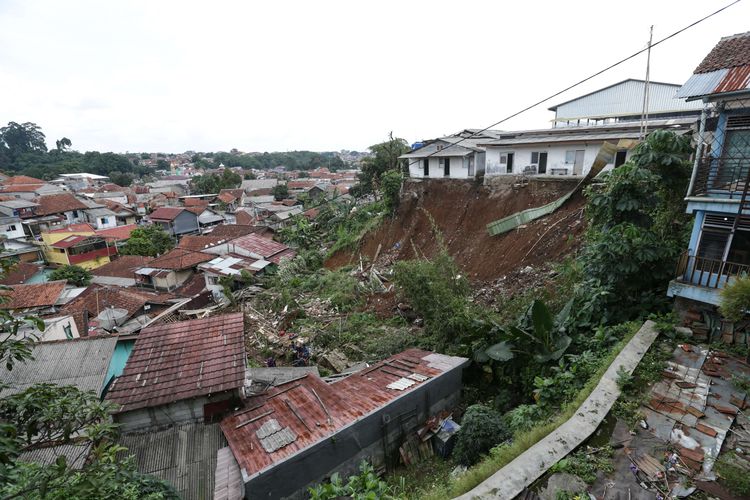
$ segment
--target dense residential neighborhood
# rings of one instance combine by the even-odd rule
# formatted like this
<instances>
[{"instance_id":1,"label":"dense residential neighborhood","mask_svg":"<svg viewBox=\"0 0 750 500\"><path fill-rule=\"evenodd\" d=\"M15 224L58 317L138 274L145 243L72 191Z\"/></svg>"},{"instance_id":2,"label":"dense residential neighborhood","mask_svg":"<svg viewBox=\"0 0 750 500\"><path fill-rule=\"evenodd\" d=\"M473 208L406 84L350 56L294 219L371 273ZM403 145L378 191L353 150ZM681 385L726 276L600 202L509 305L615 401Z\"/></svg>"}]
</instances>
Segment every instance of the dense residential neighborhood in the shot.
<instances>
[{"instance_id":1,"label":"dense residential neighborhood","mask_svg":"<svg viewBox=\"0 0 750 500\"><path fill-rule=\"evenodd\" d=\"M549 96L486 127L457 120L443 133L410 142L391 131L366 151L258 150L253 138L250 150L107 152L77 150L68 136L50 141L39 123L9 121L0 138L0 498L163 499L522 499L750 499L750 31L704 41L705 54L679 52L695 69L669 82L651 80L651 49L724 11L729 5L663 39L650 38L644 49ZM611 78L610 69L646 53L645 78ZM507 121L543 104L537 123L513 128ZM80 113L101 109L93 100L72 105ZM49 120L56 135L61 120Z\"/></svg>"}]
</instances>

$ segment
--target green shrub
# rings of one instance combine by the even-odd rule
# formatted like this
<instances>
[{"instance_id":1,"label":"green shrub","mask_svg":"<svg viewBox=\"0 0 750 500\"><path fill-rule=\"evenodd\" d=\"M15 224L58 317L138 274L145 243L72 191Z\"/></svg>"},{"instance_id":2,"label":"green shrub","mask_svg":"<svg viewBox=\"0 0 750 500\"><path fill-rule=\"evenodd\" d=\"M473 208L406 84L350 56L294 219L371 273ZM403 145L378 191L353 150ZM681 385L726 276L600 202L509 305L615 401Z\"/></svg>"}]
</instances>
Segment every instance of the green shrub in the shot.
<instances>
[{"instance_id":1,"label":"green shrub","mask_svg":"<svg viewBox=\"0 0 750 500\"><path fill-rule=\"evenodd\" d=\"M459 462L468 466L478 462L482 456L488 452L491 448L508 439L510 435L501 414L488 406L479 404L470 406L467 410L461 422L461 429L458 434L456 445L454 451L454 458Z\"/></svg>"},{"instance_id":2,"label":"green shrub","mask_svg":"<svg viewBox=\"0 0 750 500\"><path fill-rule=\"evenodd\" d=\"M614 472L614 466L612 462L613 449L608 446L597 450L580 450L564 458L555 464L550 470L552 472L563 472L575 475L588 484L595 483L598 471L607 474Z\"/></svg>"},{"instance_id":3,"label":"green shrub","mask_svg":"<svg viewBox=\"0 0 750 500\"><path fill-rule=\"evenodd\" d=\"M349 477L347 483L343 482L338 473L334 473L329 481L308 489L311 500L324 500L344 498L349 498L355 500L368 500L372 499L393 500L404 497L399 493L402 488L393 487L379 478L370 464L364 461L360 465L360 474Z\"/></svg>"},{"instance_id":4,"label":"green shrub","mask_svg":"<svg viewBox=\"0 0 750 500\"><path fill-rule=\"evenodd\" d=\"M734 452L729 452L721 455L715 464L715 469L719 476L723 479L723 483L729 488L732 493L739 495L746 495L750 494L750 475L748 475L746 468L737 463L743 459L736 456Z\"/></svg>"},{"instance_id":5,"label":"green shrub","mask_svg":"<svg viewBox=\"0 0 750 500\"><path fill-rule=\"evenodd\" d=\"M80 287L87 286L91 283L92 276L91 272L77 265L64 265L57 268L51 272L48 278L50 281L61 280L67 280L69 284Z\"/></svg>"},{"instance_id":6,"label":"green shrub","mask_svg":"<svg viewBox=\"0 0 750 500\"><path fill-rule=\"evenodd\" d=\"M721 300L720 311L723 316L731 321L736 322L742 320L748 310L750 310L750 277L746 276L742 276L725 286L721 293Z\"/></svg>"}]
</instances>

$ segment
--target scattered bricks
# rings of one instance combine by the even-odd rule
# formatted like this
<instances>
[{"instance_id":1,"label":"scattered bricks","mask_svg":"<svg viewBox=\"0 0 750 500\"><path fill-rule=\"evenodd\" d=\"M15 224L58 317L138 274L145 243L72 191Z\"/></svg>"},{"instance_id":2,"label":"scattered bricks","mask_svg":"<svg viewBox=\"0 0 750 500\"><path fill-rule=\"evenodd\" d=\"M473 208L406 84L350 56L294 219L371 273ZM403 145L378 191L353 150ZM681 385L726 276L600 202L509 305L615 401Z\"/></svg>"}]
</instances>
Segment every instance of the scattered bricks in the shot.
<instances>
[{"instance_id":1,"label":"scattered bricks","mask_svg":"<svg viewBox=\"0 0 750 500\"><path fill-rule=\"evenodd\" d=\"M679 381L675 383L679 388L684 389L690 389L695 388L698 386L696 384L689 382L683 381Z\"/></svg>"},{"instance_id":2,"label":"scattered bricks","mask_svg":"<svg viewBox=\"0 0 750 500\"><path fill-rule=\"evenodd\" d=\"M729 355L726 353L722 351L714 351L713 350L712 355L719 358L729 358Z\"/></svg>"},{"instance_id":3,"label":"scattered bricks","mask_svg":"<svg viewBox=\"0 0 750 500\"><path fill-rule=\"evenodd\" d=\"M697 418L701 418L705 417L705 415L702 411L697 408L693 406L688 406L686 411Z\"/></svg>"},{"instance_id":4,"label":"scattered bricks","mask_svg":"<svg viewBox=\"0 0 750 500\"><path fill-rule=\"evenodd\" d=\"M733 395L730 396L730 403L735 406L736 406L741 409L745 407L745 402L744 398L740 398L733 394Z\"/></svg>"},{"instance_id":5,"label":"scattered bricks","mask_svg":"<svg viewBox=\"0 0 750 500\"><path fill-rule=\"evenodd\" d=\"M690 344L680 344L680 347L683 351L688 352L693 352L694 348L695 347Z\"/></svg>"},{"instance_id":6,"label":"scattered bricks","mask_svg":"<svg viewBox=\"0 0 750 500\"><path fill-rule=\"evenodd\" d=\"M715 404L710 405L712 406L718 411L724 414L731 415L736 415L738 411L737 408L733 407Z\"/></svg>"},{"instance_id":7,"label":"scattered bricks","mask_svg":"<svg viewBox=\"0 0 750 500\"><path fill-rule=\"evenodd\" d=\"M678 375L668 370L663 370L663 376L667 378L674 379L678 379L679 377Z\"/></svg>"},{"instance_id":8,"label":"scattered bricks","mask_svg":"<svg viewBox=\"0 0 750 500\"><path fill-rule=\"evenodd\" d=\"M690 460L694 462L701 463L704 461L704 452L699 448L692 450L678 445L677 449L679 454L681 458Z\"/></svg>"},{"instance_id":9,"label":"scattered bricks","mask_svg":"<svg viewBox=\"0 0 750 500\"><path fill-rule=\"evenodd\" d=\"M704 365L703 369L702 370L705 375L712 377L721 378L721 373L715 370L710 369L708 368Z\"/></svg>"},{"instance_id":10,"label":"scattered bricks","mask_svg":"<svg viewBox=\"0 0 750 500\"><path fill-rule=\"evenodd\" d=\"M702 424L698 423L697 425L696 423L695 429L711 437L716 437L718 433L717 432L717 431L712 428Z\"/></svg>"}]
</instances>

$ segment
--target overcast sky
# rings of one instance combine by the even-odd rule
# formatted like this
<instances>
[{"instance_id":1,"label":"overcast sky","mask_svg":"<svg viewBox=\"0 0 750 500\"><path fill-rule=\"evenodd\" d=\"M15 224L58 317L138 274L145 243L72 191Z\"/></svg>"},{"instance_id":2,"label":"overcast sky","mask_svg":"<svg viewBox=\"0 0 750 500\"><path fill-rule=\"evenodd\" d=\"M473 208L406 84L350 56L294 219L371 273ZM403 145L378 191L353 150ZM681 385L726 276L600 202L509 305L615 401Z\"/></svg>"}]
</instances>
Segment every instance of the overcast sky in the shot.
<instances>
[{"instance_id":1,"label":"overcast sky","mask_svg":"<svg viewBox=\"0 0 750 500\"><path fill-rule=\"evenodd\" d=\"M655 41L732 1L632 0L625 2L585 1L349 1L116 1L0 0L0 123L32 121L42 126L50 144L65 135L77 150L175 152L229 150L258 151L363 149L386 138L389 131L410 141L452 133L463 128L481 128L647 45L649 25L653 24ZM720 37L750 30L750 1L746 0L652 50L652 80L683 83ZM546 107L626 78L644 78L645 54L500 127L506 129L547 127L553 115Z\"/></svg>"}]
</instances>

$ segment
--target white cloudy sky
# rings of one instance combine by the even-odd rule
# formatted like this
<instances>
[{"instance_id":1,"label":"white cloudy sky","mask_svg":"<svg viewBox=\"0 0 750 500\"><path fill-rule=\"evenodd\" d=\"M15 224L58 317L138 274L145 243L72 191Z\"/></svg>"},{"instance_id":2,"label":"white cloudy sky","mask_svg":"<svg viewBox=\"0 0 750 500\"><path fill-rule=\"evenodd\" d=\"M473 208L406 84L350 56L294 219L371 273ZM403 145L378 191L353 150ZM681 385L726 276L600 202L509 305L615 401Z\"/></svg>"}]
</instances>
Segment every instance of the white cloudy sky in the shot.
<instances>
[{"instance_id":1,"label":"white cloudy sky","mask_svg":"<svg viewBox=\"0 0 750 500\"><path fill-rule=\"evenodd\" d=\"M67 135L77 150L140 151L228 150L233 147L246 151L362 149L385 138L390 130L411 142L470 127L481 128L645 46L652 23L656 40L732 1L659 0L601 1L387 1L152 1L0 0L0 125L12 121L32 121L42 126L50 142ZM682 83L721 36L750 30L750 1L744 1L653 50L652 80ZM549 126L547 106L629 77L642 78L645 68L644 55L506 124L505 129Z\"/></svg>"}]
</instances>

